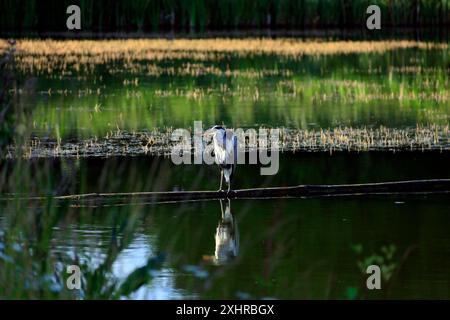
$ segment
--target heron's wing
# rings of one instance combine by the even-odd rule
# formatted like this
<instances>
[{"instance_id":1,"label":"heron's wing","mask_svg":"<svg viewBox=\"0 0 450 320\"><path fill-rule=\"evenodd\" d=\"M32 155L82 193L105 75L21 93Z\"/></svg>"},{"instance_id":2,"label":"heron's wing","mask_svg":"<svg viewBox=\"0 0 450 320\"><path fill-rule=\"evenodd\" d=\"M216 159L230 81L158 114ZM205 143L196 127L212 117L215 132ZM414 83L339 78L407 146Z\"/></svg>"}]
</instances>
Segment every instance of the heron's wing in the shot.
<instances>
[{"instance_id":1,"label":"heron's wing","mask_svg":"<svg viewBox=\"0 0 450 320\"><path fill-rule=\"evenodd\" d=\"M235 165L237 162L237 138L233 133L231 130L227 130L226 139L226 163Z\"/></svg>"}]
</instances>

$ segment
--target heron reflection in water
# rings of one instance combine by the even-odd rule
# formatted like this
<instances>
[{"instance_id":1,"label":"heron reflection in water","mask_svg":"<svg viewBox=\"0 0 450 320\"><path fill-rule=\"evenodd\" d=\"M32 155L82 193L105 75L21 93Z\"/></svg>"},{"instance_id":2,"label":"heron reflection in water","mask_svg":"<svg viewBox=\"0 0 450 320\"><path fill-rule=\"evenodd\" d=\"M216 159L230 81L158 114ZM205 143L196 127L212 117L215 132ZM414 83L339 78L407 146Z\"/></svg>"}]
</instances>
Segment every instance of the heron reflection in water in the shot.
<instances>
[{"instance_id":1,"label":"heron reflection in water","mask_svg":"<svg viewBox=\"0 0 450 320\"><path fill-rule=\"evenodd\" d=\"M223 204L223 200L220 200L221 213L221 217L218 224L215 235L215 254L211 258L215 265L220 265L225 264L237 256L239 251L239 236L237 222L235 218L231 212L231 204L229 198L225 204L225 210Z\"/></svg>"}]
</instances>

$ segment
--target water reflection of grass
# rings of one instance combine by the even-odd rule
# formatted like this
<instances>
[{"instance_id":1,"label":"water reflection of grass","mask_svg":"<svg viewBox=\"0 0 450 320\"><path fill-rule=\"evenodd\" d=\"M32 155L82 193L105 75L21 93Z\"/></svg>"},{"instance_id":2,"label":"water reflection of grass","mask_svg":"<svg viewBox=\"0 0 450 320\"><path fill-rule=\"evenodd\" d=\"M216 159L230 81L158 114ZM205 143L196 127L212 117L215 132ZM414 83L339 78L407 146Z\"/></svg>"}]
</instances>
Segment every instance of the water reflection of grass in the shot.
<instances>
[{"instance_id":1,"label":"water reflection of grass","mask_svg":"<svg viewBox=\"0 0 450 320\"><path fill-rule=\"evenodd\" d=\"M339 94L331 88L314 90L304 87L296 94L269 93L253 88L248 90L240 89L245 95L236 98L229 94L207 93L207 90L197 89L192 90L146 91L123 92L123 95L110 95L103 97L87 97L80 99L69 97L63 98L65 106L61 108L56 108L61 98L51 98L45 102L39 102L33 126L36 135L55 137L57 128L63 137L76 137L83 138L104 135L119 128L128 131L150 130L154 128L162 129L166 126L186 128L193 125L193 121L201 119L207 125L224 122L229 126L240 127L253 127L259 124L274 125L305 129L313 127L333 127L337 125L354 126L365 126L372 125L371 118L377 123L392 127L414 126L418 123L424 125L429 124L448 124L448 91L424 92L416 93L415 89L402 89L398 92L387 93L376 90L365 94L349 89ZM96 105L102 106L99 110Z\"/></svg>"}]
</instances>

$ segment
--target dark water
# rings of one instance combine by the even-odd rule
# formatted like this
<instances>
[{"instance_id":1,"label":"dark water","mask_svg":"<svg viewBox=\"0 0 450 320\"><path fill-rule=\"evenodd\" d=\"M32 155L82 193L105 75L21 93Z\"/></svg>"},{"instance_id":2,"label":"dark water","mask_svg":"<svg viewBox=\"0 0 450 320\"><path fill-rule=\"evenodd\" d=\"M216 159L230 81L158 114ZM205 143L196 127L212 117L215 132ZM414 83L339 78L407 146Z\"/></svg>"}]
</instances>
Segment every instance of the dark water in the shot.
<instances>
[{"instance_id":1,"label":"dark water","mask_svg":"<svg viewBox=\"0 0 450 320\"><path fill-rule=\"evenodd\" d=\"M205 256L215 256L215 232L220 223L221 211L219 201L215 201L185 205L169 204L142 207L143 217L132 243L119 257L113 268L116 277L123 277L136 268L145 264L147 258L161 250L170 252L170 258L151 283L132 295L136 298L240 298L244 292L255 298L271 297L280 298L348 298L349 288L358 288L360 297L403 298L449 298L450 237L448 231L450 224L448 214L449 198L445 197L380 198L358 199L232 201L231 211L235 219L239 242L237 257L222 265L217 265ZM95 262L106 250L111 231L107 226L108 208L98 208L93 211L91 217L83 217L81 221L70 225L56 242L55 250L66 254L75 251L88 256ZM392 262L396 265L398 273L387 282L383 282L383 289L379 292L371 292L363 287L366 277L358 267L357 263L374 254L380 254L382 246L394 245L396 249ZM75 245L65 237L67 232L76 234ZM363 253L358 255L351 248L355 245L362 245ZM187 266L196 266L191 272Z\"/></svg>"},{"instance_id":2,"label":"dark water","mask_svg":"<svg viewBox=\"0 0 450 320\"><path fill-rule=\"evenodd\" d=\"M450 154L446 152L387 152L339 152L331 155L327 153L281 153L279 160L279 171L274 175L264 176L260 174L261 165L239 165L233 180L233 188L238 189L247 188L277 186L289 186L301 184L338 184L380 182L406 180L450 178L450 171L447 165L450 161ZM36 165L49 163L56 168L55 173L58 179L64 178L68 180L66 192L59 191L65 194L69 192L73 194L97 192L120 192L198 190L216 190L219 186L219 171L216 165L176 165L172 163L170 158L154 157L118 157L104 159L98 158L50 160L35 160Z\"/></svg>"},{"instance_id":3,"label":"dark water","mask_svg":"<svg viewBox=\"0 0 450 320\"><path fill-rule=\"evenodd\" d=\"M234 200L230 202L209 201L151 205L139 204L90 208L59 208L66 218L56 227L52 236L51 254L64 262L64 257L79 256L93 268L102 261L111 245L111 238L114 233L111 223L119 214L128 219L137 216L138 222L130 243L118 256L112 268L112 277L122 280L133 270L145 264L146 259L163 251L168 255L162 268L156 271L152 280L129 297L154 299L203 298L357 298L450 298L450 239L449 196L445 195L403 197L393 195L364 198L279 199L263 200ZM403 153L387 153L288 154L282 155L279 174L266 179L260 176L257 166L240 166L234 187L294 185L304 183L350 183L449 177L449 153ZM60 193L116 192L127 191L216 189L218 185L218 169L214 166L175 166L167 159L145 157L69 160L36 160L34 170L41 171L47 165L53 166L53 181L66 181L67 189L60 189ZM367 276L361 266L380 257L384 260L380 264L390 278L382 280L382 291L368 291L365 286ZM219 227L227 241L215 238ZM221 218L228 205L232 216ZM9 213L7 209L2 211L3 219Z\"/></svg>"}]
</instances>

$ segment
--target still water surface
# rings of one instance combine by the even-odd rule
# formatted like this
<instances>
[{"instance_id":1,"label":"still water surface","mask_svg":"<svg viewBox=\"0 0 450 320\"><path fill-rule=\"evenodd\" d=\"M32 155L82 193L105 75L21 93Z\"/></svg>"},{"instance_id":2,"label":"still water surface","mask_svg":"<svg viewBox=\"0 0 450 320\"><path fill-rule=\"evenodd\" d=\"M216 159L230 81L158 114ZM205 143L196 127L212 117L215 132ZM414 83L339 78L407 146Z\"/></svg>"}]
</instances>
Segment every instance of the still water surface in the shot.
<instances>
[{"instance_id":1,"label":"still water surface","mask_svg":"<svg viewBox=\"0 0 450 320\"><path fill-rule=\"evenodd\" d=\"M393 195L365 198L277 199L255 200L209 201L150 205L144 204L127 204L121 207L69 208L63 223L56 227L52 239L51 251L58 261L76 255L94 269L101 263L112 243L111 238L114 233L111 222L117 214L132 218L131 212L138 212L138 223L131 242L119 255L113 265L111 277L122 280L135 269L144 265L149 257L165 252L166 258L161 269L155 270L153 280L128 297L147 299L220 298L450 298L450 244L448 207L450 203L448 195L422 195L403 197ZM235 187L291 185L303 183L350 183L431 178L450 178L448 153L385 153L289 154L282 155L279 174L270 178L261 178L257 165L239 167ZM210 190L218 187L217 167L195 166L175 166L167 159L144 157L127 158L65 160L40 160L37 170L50 162L56 175L61 175L68 183L70 192L109 192L155 190L161 191L198 189ZM383 290L375 293L364 288L366 276L361 266L381 258L389 279L383 279ZM109 173L104 177L98 175L100 168Z\"/></svg>"}]
</instances>

